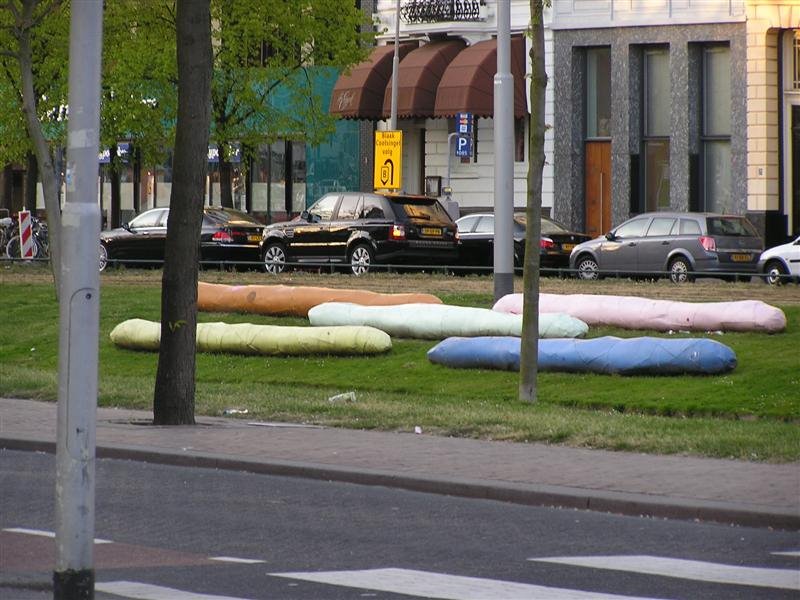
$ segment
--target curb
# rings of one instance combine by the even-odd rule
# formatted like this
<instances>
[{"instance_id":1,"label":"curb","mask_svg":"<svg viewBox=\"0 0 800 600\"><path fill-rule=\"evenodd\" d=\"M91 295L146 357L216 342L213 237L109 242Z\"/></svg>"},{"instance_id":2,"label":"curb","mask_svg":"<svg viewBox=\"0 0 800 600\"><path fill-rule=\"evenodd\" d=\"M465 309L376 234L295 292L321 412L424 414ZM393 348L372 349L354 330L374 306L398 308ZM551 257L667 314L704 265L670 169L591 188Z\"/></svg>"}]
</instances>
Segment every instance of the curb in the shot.
<instances>
[{"instance_id":1,"label":"curb","mask_svg":"<svg viewBox=\"0 0 800 600\"><path fill-rule=\"evenodd\" d=\"M486 499L523 505L578 509L640 517L703 521L742 526L791 530L800 530L800 514L768 507L621 492L612 492L562 486L527 484L401 474L385 470L339 467L324 464L277 460L259 460L193 451L148 450L137 446L106 444L96 447L96 458L129 460L174 466L197 467L385 487L467 498ZM15 438L0 438L0 449L56 453L56 442L21 437Z\"/></svg>"}]
</instances>

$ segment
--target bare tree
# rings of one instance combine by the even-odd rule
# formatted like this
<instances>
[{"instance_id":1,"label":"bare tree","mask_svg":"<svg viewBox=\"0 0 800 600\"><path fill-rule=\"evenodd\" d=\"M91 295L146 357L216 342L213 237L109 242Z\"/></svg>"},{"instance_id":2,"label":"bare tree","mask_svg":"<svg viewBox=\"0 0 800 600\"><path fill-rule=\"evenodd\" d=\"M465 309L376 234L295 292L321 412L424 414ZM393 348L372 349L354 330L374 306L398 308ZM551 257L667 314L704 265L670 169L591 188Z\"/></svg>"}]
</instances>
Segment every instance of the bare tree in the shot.
<instances>
[{"instance_id":1,"label":"bare tree","mask_svg":"<svg viewBox=\"0 0 800 600\"><path fill-rule=\"evenodd\" d=\"M548 79L545 69L543 11L545 0L530 0L532 45L530 53L532 72L530 87L531 107L529 145L529 167L527 185L526 219L527 223L525 259L523 281L523 322L521 340L519 397L522 401L537 402L539 298L542 175L545 162L544 147L545 120L545 92Z\"/></svg>"},{"instance_id":2,"label":"bare tree","mask_svg":"<svg viewBox=\"0 0 800 600\"><path fill-rule=\"evenodd\" d=\"M176 20L178 79L178 105L172 185L162 281L161 312L161 341L154 395L154 424L194 424L196 330L199 253L211 110L212 57L210 0L178 0Z\"/></svg>"}]
</instances>

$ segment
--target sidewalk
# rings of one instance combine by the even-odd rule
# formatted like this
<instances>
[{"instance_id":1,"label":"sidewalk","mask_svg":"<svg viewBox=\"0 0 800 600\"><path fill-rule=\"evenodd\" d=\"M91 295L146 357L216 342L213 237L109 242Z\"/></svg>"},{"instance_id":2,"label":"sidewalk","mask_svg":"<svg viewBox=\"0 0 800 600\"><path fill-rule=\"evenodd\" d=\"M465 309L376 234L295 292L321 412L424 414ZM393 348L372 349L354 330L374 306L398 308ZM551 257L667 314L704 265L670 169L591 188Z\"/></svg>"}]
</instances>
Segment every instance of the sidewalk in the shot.
<instances>
[{"instance_id":1,"label":"sidewalk","mask_svg":"<svg viewBox=\"0 0 800 600\"><path fill-rule=\"evenodd\" d=\"M800 529L800 463L778 465L726 460L602 451L535 444L525 444L436 437L422 434L361 431L199 416L197 426L165 427L151 426L152 412L100 408L97 412L97 456L188 466L218 468L403 488L418 491L498 500L533 505L559 506L624 514L713 521L752 526ZM24 400L0 399L0 448L55 452L56 426L56 404Z\"/></svg>"}]
</instances>

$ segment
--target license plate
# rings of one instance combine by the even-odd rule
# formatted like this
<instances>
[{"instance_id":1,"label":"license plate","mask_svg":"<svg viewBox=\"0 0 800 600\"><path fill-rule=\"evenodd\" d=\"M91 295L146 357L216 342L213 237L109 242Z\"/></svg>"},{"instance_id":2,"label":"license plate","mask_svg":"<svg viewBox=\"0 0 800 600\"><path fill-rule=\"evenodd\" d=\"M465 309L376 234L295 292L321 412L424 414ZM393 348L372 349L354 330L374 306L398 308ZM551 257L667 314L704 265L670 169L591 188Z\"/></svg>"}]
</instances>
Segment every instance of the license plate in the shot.
<instances>
[{"instance_id":1,"label":"license plate","mask_svg":"<svg viewBox=\"0 0 800 600\"><path fill-rule=\"evenodd\" d=\"M749 262L753 259L751 254L740 254L736 253L738 254L732 254L730 259L734 262Z\"/></svg>"},{"instance_id":2,"label":"license plate","mask_svg":"<svg viewBox=\"0 0 800 600\"><path fill-rule=\"evenodd\" d=\"M575 246L575 244L562 244L562 249L565 251L571 251Z\"/></svg>"},{"instance_id":3,"label":"license plate","mask_svg":"<svg viewBox=\"0 0 800 600\"><path fill-rule=\"evenodd\" d=\"M253 234L252 235L248 235L247 239L252 242L256 242L260 241L262 236L261 235Z\"/></svg>"},{"instance_id":4,"label":"license plate","mask_svg":"<svg viewBox=\"0 0 800 600\"><path fill-rule=\"evenodd\" d=\"M427 227L422 227L421 230L422 235L433 236L441 236L442 232L441 228Z\"/></svg>"}]
</instances>

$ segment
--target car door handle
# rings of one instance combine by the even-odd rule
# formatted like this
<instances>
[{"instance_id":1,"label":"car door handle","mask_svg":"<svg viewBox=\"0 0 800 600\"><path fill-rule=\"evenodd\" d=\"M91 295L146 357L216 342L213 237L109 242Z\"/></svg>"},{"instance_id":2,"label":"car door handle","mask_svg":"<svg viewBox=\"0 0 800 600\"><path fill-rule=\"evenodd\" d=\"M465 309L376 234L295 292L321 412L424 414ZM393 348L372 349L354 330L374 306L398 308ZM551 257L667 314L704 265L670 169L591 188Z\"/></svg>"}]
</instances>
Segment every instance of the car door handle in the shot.
<instances>
[{"instance_id":1,"label":"car door handle","mask_svg":"<svg viewBox=\"0 0 800 600\"><path fill-rule=\"evenodd\" d=\"M636 245L636 242L629 242L627 245L630 247L632 247Z\"/></svg>"},{"instance_id":2,"label":"car door handle","mask_svg":"<svg viewBox=\"0 0 800 600\"><path fill-rule=\"evenodd\" d=\"M671 243L667 240L665 240L660 243L663 245L668 245Z\"/></svg>"}]
</instances>

